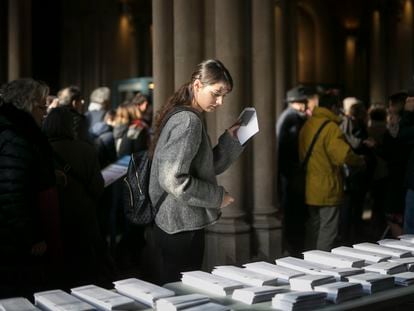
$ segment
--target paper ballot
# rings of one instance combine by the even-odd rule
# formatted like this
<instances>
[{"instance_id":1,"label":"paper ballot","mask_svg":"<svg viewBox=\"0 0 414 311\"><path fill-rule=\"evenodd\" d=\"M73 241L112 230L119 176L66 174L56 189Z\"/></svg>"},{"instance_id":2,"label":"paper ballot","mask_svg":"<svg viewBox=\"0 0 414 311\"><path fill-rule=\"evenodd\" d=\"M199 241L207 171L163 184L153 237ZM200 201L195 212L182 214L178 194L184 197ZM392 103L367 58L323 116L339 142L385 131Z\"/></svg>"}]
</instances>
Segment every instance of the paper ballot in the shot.
<instances>
[{"instance_id":1,"label":"paper ballot","mask_svg":"<svg viewBox=\"0 0 414 311\"><path fill-rule=\"evenodd\" d=\"M161 311L175 311L184 309L195 306L201 305L210 302L210 300L207 296L198 294L189 294L187 295L177 296L165 298L162 298L156 301L156 310Z\"/></svg>"},{"instance_id":2,"label":"paper ballot","mask_svg":"<svg viewBox=\"0 0 414 311\"><path fill-rule=\"evenodd\" d=\"M398 273L405 272L407 271L407 268L405 264L390 262L382 262L374 264L364 267L365 271L370 272L374 272L382 274L391 275Z\"/></svg>"},{"instance_id":3,"label":"paper ballot","mask_svg":"<svg viewBox=\"0 0 414 311\"><path fill-rule=\"evenodd\" d=\"M403 240L388 239L384 239L377 242L379 244L385 246L399 249L409 251L413 254L414 254L414 244L410 242Z\"/></svg>"},{"instance_id":4,"label":"paper ballot","mask_svg":"<svg viewBox=\"0 0 414 311\"><path fill-rule=\"evenodd\" d=\"M35 302L36 306L39 306L42 310L55 311L71 311L75 310L78 311L87 311L96 310L93 306L75 297L61 290L52 290L48 291L38 292L34 294Z\"/></svg>"},{"instance_id":5,"label":"paper ballot","mask_svg":"<svg viewBox=\"0 0 414 311\"><path fill-rule=\"evenodd\" d=\"M254 135L259 132L259 128L258 124L257 115L255 108L251 107L246 107L241 113L238 118L240 122L240 127L237 132L237 134L239 141L242 145L248 141Z\"/></svg>"},{"instance_id":6,"label":"paper ballot","mask_svg":"<svg viewBox=\"0 0 414 311\"><path fill-rule=\"evenodd\" d=\"M262 262L258 262L248 263L243 265L247 269L259 273L275 277L281 283L289 283L290 279L295 277L304 275L305 273L285 267L261 261Z\"/></svg>"},{"instance_id":7,"label":"paper ballot","mask_svg":"<svg viewBox=\"0 0 414 311\"><path fill-rule=\"evenodd\" d=\"M227 278L240 282L244 284L252 286L275 285L277 284L277 279L273 276L257 273L247 269L229 265L225 266L217 266L213 269L212 274L218 275Z\"/></svg>"},{"instance_id":8,"label":"paper ballot","mask_svg":"<svg viewBox=\"0 0 414 311\"><path fill-rule=\"evenodd\" d=\"M336 283L322 284L324 285L315 286L313 290L320 292L325 292L327 295L327 300L331 301L335 303L339 303L344 301L363 296L363 290L362 285L358 283L342 282L334 282Z\"/></svg>"},{"instance_id":9,"label":"paper ballot","mask_svg":"<svg viewBox=\"0 0 414 311\"><path fill-rule=\"evenodd\" d=\"M104 179L104 186L106 187L110 185L127 174L128 166L131 156L127 155L119 159L115 162L109 165L101 170L101 173Z\"/></svg>"},{"instance_id":10,"label":"paper ballot","mask_svg":"<svg viewBox=\"0 0 414 311\"><path fill-rule=\"evenodd\" d=\"M311 262L318 263L322 262L327 265L330 266L342 268L361 268L364 264L364 260L345 256L319 250L313 250L304 252L303 251L304 259Z\"/></svg>"},{"instance_id":11,"label":"paper ballot","mask_svg":"<svg viewBox=\"0 0 414 311\"><path fill-rule=\"evenodd\" d=\"M361 250L358 249L345 246L341 246L331 250L332 253L335 254L356 258L364 260L368 264L380 262L385 261L391 258L391 256L378 253Z\"/></svg>"},{"instance_id":12,"label":"paper ballot","mask_svg":"<svg viewBox=\"0 0 414 311\"><path fill-rule=\"evenodd\" d=\"M122 294L145 304L154 308L156 299L174 296L176 294L172 291L164 288L135 278L130 278L123 280L113 282L117 291Z\"/></svg>"},{"instance_id":13,"label":"paper ballot","mask_svg":"<svg viewBox=\"0 0 414 311\"><path fill-rule=\"evenodd\" d=\"M391 257L402 258L410 257L412 256L410 251L407 251L391 247L384 246L373 243L365 242L357 244L353 244L353 248L384 254L389 255L393 256Z\"/></svg>"},{"instance_id":14,"label":"paper ballot","mask_svg":"<svg viewBox=\"0 0 414 311\"><path fill-rule=\"evenodd\" d=\"M17 298L12 298L4 299L0 300L0 311L27 311L40 310L34 306L30 301L25 298L19 297L15 297Z\"/></svg>"},{"instance_id":15,"label":"paper ballot","mask_svg":"<svg viewBox=\"0 0 414 311\"><path fill-rule=\"evenodd\" d=\"M367 272L369 273L359 274L347 277L348 281L352 283L358 283L362 285L364 292L370 294L375 293L379 291L386 290L394 287L394 277L389 275L380 274L371 272Z\"/></svg>"},{"instance_id":16,"label":"paper ballot","mask_svg":"<svg viewBox=\"0 0 414 311\"><path fill-rule=\"evenodd\" d=\"M201 271L191 271L187 272L182 272L182 283L219 296L225 296L231 294L236 289L244 287L244 285L240 282L236 281L216 275Z\"/></svg>"},{"instance_id":17,"label":"paper ballot","mask_svg":"<svg viewBox=\"0 0 414 311\"><path fill-rule=\"evenodd\" d=\"M315 286L322 285L322 284L331 283L335 282L335 278L333 276L327 275L305 275L303 276L298 276L300 277L293 278L289 281L291 290L302 291L309 291L313 290Z\"/></svg>"},{"instance_id":18,"label":"paper ballot","mask_svg":"<svg viewBox=\"0 0 414 311\"><path fill-rule=\"evenodd\" d=\"M247 304L252 304L261 302L265 301L269 301L273 298L275 294L289 291L286 286L277 286L279 287L271 286L261 286L259 287L249 287L240 289L236 289L233 293L232 298L239 301L243 302Z\"/></svg>"},{"instance_id":19,"label":"paper ballot","mask_svg":"<svg viewBox=\"0 0 414 311\"><path fill-rule=\"evenodd\" d=\"M97 308L107 310L114 310L118 309L127 310L134 310L137 306L134 300L111 291L94 285L87 285L71 289L71 294L89 303Z\"/></svg>"}]
</instances>

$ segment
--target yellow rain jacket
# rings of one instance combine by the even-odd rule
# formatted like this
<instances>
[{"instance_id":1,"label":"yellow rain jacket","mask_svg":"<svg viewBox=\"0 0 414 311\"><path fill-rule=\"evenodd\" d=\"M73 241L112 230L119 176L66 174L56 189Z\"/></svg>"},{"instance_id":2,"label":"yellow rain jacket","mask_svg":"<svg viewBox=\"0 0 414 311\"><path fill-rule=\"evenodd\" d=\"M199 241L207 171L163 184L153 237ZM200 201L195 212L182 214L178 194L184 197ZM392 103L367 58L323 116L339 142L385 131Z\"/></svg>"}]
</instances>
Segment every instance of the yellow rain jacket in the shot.
<instances>
[{"instance_id":1,"label":"yellow rain jacket","mask_svg":"<svg viewBox=\"0 0 414 311\"><path fill-rule=\"evenodd\" d=\"M331 121L324 128L320 134L315 144L307 166L306 183L306 204L318 206L336 206L342 203L343 199L343 186L342 167L345 163L350 166L360 166L365 164L363 158L356 155L346 141L344 136L338 125L342 119L330 110L322 107L316 107L311 118L306 121L299 134L299 156L301 161L303 161L307 151L317 131L326 119Z\"/></svg>"}]
</instances>

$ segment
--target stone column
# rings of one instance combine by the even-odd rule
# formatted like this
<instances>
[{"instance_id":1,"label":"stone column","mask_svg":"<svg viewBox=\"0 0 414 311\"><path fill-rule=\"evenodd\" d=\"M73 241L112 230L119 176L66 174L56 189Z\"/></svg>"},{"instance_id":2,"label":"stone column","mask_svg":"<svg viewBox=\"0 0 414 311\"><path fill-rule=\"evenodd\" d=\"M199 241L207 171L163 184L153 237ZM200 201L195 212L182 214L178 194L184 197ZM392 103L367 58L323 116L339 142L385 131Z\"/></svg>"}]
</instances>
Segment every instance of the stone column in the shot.
<instances>
[{"instance_id":1,"label":"stone column","mask_svg":"<svg viewBox=\"0 0 414 311\"><path fill-rule=\"evenodd\" d=\"M202 61L202 19L203 7L199 0L174 0L174 34L176 34L174 38L174 59L175 63L174 74L174 78L175 88L178 89L183 84L189 81L192 73L196 65Z\"/></svg>"},{"instance_id":2,"label":"stone column","mask_svg":"<svg viewBox=\"0 0 414 311\"><path fill-rule=\"evenodd\" d=\"M280 254L281 236L281 225L275 216L276 210L273 204L273 194L276 190L274 184L275 150L274 127L275 123L274 114L275 95L274 88L275 79L274 68L275 61L274 56L275 49L274 46L275 40L274 35L275 31L274 24L274 0L252 1L252 56L253 70L252 74L253 90L253 100L258 116L260 132L253 138L253 184L254 198L253 215L254 213L253 224L257 239L258 256L268 260L273 260Z\"/></svg>"},{"instance_id":3,"label":"stone column","mask_svg":"<svg viewBox=\"0 0 414 311\"><path fill-rule=\"evenodd\" d=\"M215 12L214 5L214 1L204 1L204 27L203 25L204 33L204 53L203 58L208 59L215 58L215 27L214 23L215 19L214 12ZM217 131L216 118L217 111L211 113L205 114L205 118L207 125L208 132L214 146L216 143Z\"/></svg>"},{"instance_id":4,"label":"stone column","mask_svg":"<svg viewBox=\"0 0 414 311\"><path fill-rule=\"evenodd\" d=\"M13 80L18 78L31 76L32 71L31 60L31 48L32 42L31 29L31 0L14 0L12 1L8 1L8 17L9 15L8 27L8 81Z\"/></svg>"},{"instance_id":5,"label":"stone column","mask_svg":"<svg viewBox=\"0 0 414 311\"><path fill-rule=\"evenodd\" d=\"M217 133L221 133L234 123L241 110L249 101L246 101L246 66L248 62L246 58L246 31L244 15L246 12L245 1L233 0L215 0L215 7L216 57L223 62L232 75L234 82L233 91L226 97L224 105L217 112ZM248 182L244 173L243 157L231 166L226 172L219 176L219 183L236 199L233 204L223 209L222 217L218 223L210 228L210 233L207 239L207 248L208 252L207 267L217 264L234 263L241 263L247 260L250 255L249 226L244 220L245 213L243 209L243 203L247 194L243 190L243 184ZM254 191L249 187L249 191Z\"/></svg>"},{"instance_id":6,"label":"stone column","mask_svg":"<svg viewBox=\"0 0 414 311\"><path fill-rule=\"evenodd\" d=\"M370 99L371 103L377 103L375 102L385 103L386 96L385 81L385 61L384 54L385 48L382 27L382 18L379 11L375 10L372 15L371 42L370 74L371 81L370 92Z\"/></svg>"},{"instance_id":7,"label":"stone column","mask_svg":"<svg viewBox=\"0 0 414 311\"><path fill-rule=\"evenodd\" d=\"M275 19L275 74L276 72L275 79L276 101L276 110L275 108L276 120L282 112L285 106L284 102L285 94L287 87L286 77L285 73L286 69L285 54L286 49L285 46L286 42L285 42L283 34L285 30L283 24L283 14L282 9L279 5L275 7L274 11Z\"/></svg>"},{"instance_id":8,"label":"stone column","mask_svg":"<svg viewBox=\"0 0 414 311\"><path fill-rule=\"evenodd\" d=\"M0 85L1 85L7 82L8 74L8 44L7 40L8 22L8 14L7 1L0 1L0 46L2 47L0 50Z\"/></svg>"},{"instance_id":9,"label":"stone column","mask_svg":"<svg viewBox=\"0 0 414 311\"><path fill-rule=\"evenodd\" d=\"M171 96L174 91L174 65L173 42L174 37L170 34L173 27L173 1L156 0L152 0L153 24L153 67L154 89L154 112L160 109L166 102L169 96Z\"/></svg>"}]
</instances>

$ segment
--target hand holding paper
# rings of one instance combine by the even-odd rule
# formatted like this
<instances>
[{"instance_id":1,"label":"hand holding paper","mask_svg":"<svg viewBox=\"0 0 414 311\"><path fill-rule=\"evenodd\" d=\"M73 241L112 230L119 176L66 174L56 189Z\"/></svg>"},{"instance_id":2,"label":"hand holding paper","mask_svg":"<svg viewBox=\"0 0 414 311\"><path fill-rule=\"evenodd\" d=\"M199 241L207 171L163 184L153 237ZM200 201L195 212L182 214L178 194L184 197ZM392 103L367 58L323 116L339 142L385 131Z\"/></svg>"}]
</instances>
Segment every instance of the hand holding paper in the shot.
<instances>
[{"instance_id":1,"label":"hand holding paper","mask_svg":"<svg viewBox=\"0 0 414 311\"><path fill-rule=\"evenodd\" d=\"M251 107L246 107L241 113L238 118L240 125L240 127L237 132L237 137L242 145L248 141L254 135L259 132L258 122L257 118L257 114L255 108Z\"/></svg>"}]
</instances>

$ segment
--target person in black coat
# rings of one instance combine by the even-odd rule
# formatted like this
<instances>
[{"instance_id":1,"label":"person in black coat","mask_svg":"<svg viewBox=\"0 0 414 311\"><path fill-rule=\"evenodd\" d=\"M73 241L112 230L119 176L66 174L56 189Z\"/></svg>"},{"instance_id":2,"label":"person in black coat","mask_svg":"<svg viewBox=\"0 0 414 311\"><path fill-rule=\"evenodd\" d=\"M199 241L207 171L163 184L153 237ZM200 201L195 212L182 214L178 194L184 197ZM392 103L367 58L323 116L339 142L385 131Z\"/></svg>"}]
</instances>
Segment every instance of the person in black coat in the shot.
<instances>
[{"instance_id":1,"label":"person in black coat","mask_svg":"<svg viewBox=\"0 0 414 311\"><path fill-rule=\"evenodd\" d=\"M288 107L284 110L278 119L276 125L277 152L278 156L278 189L280 201L280 207L283 214L283 248L293 256L298 255L303 251L304 243L305 208L296 199L298 198L295 187L295 175L300 165L298 150L298 142L299 132L306 120L306 113L305 115L307 100L306 89L302 86L297 86L287 92L286 102L288 103Z\"/></svg>"},{"instance_id":2,"label":"person in black coat","mask_svg":"<svg viewBox=\"0 0 414 311\"><path fill-rule=\"evenodd\" d=\"M45 274L46 256L53 251L59 252L59 242L49 238L50 228L57 229L52 234L55 239L58 235L58 218L54 216L50 223L45 223L45 216L56 215L57 207L56 194L52 190L55 184L55 177L51 157L51 149L39 126L46 111L46 100L49 90L45 84L31 79L19 79L3 85L0 90L0 279L4 281L0 285L0 297L21 296L30 297L34 291L47 287Z\"/></svg>"}]
</instances>

